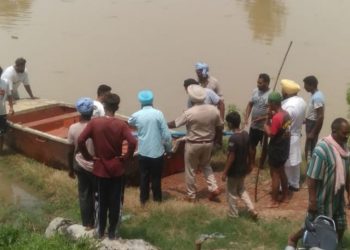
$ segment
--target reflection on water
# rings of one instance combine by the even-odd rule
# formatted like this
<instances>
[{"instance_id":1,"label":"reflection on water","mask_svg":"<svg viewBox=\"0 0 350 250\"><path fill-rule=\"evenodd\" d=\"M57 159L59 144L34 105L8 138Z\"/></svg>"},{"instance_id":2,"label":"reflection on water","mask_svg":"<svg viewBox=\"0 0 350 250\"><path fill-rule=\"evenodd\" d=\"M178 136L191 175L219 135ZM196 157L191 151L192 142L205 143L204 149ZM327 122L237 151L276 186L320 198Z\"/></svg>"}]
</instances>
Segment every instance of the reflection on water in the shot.
<instances>
[{"instance_id":1,"label":"reflection on water","mask_svg":"<svg viewBox=\"0 0 350 250\"><path fill-rule=\"evenodd\" d=\"M277 0L243 0L245 9L248 13L248 20L250 28L253 33L253 38L256 40L261 40L267 44L271 44L274 38L280 35L284 28L285 24L286 8L283 1Z\"/></svg>"},{"instance_id":2,"label":"reflection on water","mask_svg":"<svg viewBox=\"0 0 350 250\"><path fill-rule=\"evenodd\" d=\"M340 93L345 93L345 83L349 81L348 67L350 30L345 28L350 21L350 0L324 0L292 1L274 0L157 0L34 0L0 0L0 38L2 46L0 64L4 67L11 65L16 57L23 57L27 59L32 87L34 94L44 98L73 103L80 96L94 96L97 85L103 82L110 84L113 90L121 96L120 114L129 115L140 107L135 97L140 89L151 88L157 97L155 105L162 110L168 120L175 119L185 106L186 98L181 82L184 78L194 77L193 64L199 60L207 61L213 73L220 80L227 104L234 104L243 111L256 84L256 75L261 72L267 72L273 77L279 67L287 45L291 39L295 42L280 79L289 78L301 83L304 76L312 74L318 77L322 91L327 95L326 121L324 127L325 133L329 133L329 123L336 117L343 116L347 108L344 98L339 98ZM308 99L310 95L303 90L299 94ZM27 98L26 90L21 86L19 90ZM336 82L338 91L333 91ZM198 5L201 13L198 19Z\"/></svg>"},{"instance_id":3,"label":"reflection on water","mask_svg":"<svg viewBox=\"0 0 350 250\"><path fill-rule=\"evenodd\" d=\"M23 21L27 20L30 16L30 12L29 10L31 6L32 2L32 0L0 0L0 27L5 28L9 28L16 25L19 21Z\"/></svg>"}]
</instances>

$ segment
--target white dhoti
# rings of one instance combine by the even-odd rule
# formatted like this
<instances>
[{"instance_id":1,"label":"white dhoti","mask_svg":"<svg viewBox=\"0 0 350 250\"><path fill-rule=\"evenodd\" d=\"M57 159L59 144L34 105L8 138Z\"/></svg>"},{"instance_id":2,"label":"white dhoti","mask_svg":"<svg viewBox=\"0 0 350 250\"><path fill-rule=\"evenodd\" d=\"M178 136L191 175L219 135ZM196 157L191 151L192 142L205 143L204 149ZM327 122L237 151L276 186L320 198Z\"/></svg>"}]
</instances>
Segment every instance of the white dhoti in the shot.
<instances>
[{"instance_id":1,"label":"white dhoti","mask_svg":"<svg viewBox=\"0 0 350 250\"><path fill-rule=\"evenodd\" d=\"M289 157L285 164L285 170L288 180L288 184L293 187L299 189L300 177L300 164L302 160L301 147L301 136L299 135L291 135Z\"/></svg>"}]
</instances>

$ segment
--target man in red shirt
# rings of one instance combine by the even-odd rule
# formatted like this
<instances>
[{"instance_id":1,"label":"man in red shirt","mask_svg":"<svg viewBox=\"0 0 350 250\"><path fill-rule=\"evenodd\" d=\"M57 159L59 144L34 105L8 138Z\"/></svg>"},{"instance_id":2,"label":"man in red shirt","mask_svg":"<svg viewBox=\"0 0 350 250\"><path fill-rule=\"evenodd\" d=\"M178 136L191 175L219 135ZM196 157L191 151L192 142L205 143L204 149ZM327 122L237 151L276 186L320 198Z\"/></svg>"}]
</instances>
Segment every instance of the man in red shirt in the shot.
<instances>
[{"instance_id":1,"label":"man in red shirt","mask_svg":"<svg viewBox=\"0 0 350 250\"><path fill-rule=\"evenodd\" d=\"M272 202L271 207L278 207L278 202L283 201L287 198L288 192L288 183L286 174L284 169L284 165L287 160L289 156L290 142L290 132L289 130L291 122L291 119L288 113L284 110L281 107L282 96L277 92L271 92L268 97L268 102L269 108L268 112L269 118L265 127L265 133L271 138L269 143L268 150L268 162L270 166L270 170L272 181ZM278 192L280 185L282 188L282 195L281 199L278 199Z\"/></svg>"},{"instance_id":2,"label":"man in red shirt","mask_svg":"<svg viewBox=\"0 0 350 250\"><path fill-rule=\"evenodd\" d=\"M81 152L86 160L94 160L93 173L96 177L98 199L97 197L98 206L96 210L97 233L101 239L104 235L107 222L107 210L109 221L108 235L109 239L115 239L117 226L119 218L121 201L122 187L122 177L124 173L124 165L133 155L136 145L136 140L133 136L127 124L123 121L113 116L119 107L120 99L118 95L110 93L106 95L104 102L105 116L95 118L90 121L78 139L78 148ZM95 152L95 156L90 155L86 147L85 141L90 138L92 139ZM126 153L122 156L122 144L125 139L128 143L128 148Z\"/></svg>"}]
</instances>

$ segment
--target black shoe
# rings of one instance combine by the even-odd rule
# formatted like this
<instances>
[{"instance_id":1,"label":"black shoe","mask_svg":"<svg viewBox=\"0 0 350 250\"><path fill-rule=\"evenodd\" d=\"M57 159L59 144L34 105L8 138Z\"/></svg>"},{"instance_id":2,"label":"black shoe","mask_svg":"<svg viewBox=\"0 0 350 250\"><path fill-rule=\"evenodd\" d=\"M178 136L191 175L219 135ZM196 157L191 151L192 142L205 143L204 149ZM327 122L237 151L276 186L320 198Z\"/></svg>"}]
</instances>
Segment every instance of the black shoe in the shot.
<instances>
[{"instance_id":1,"label":"black shoe","mask_svg":"<svg viewBox=\"0 0 350 250\"><path fill-rule=\"evenodd\" d=\"M109 240L115 240L116 238L116 233L109 232L108 235Z\"/></svg>"},{"instance_id":2,"label":"black shoe","mask_svg":"<svg viewBox=\"0 0 350 250\"><path fill-rule=\"evenodd\" d=\"M289 186L288 189L293 192L298 192L299 190L299 188L296 188L292 186Z\"/></svg>"}]
</instances>

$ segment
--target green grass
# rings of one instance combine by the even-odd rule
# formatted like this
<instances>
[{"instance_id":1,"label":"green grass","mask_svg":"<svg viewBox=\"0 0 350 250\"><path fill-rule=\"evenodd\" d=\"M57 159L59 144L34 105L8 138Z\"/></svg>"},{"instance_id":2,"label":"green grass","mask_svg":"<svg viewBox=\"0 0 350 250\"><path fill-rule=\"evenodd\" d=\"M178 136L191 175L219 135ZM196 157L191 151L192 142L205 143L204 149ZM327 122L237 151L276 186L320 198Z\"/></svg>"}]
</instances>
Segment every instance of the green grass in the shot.
<instances>
[{"instance_id":1,"label":"green grass","mask_svg":"<svg viewBox=\"0 0 350 250\"><path fill-rule=\"evenodd\" d=\"M83 240L75 242L64 236L56 236L49 239L45 239L44 232L50 221L55 217L60 216L70 218L76 221L80 218L76 193L75 182L67 178L67 174L61 171L56 171L34 161L19 155L10 155L1 157L0 164L0 171L6 177L25 184L35 191L38 196L43 202L41 202L38 209L33 209L19 208L13 205L5 205L1 200L0 213L0 249L27 250L33 249L38 250L42 250L88 249L95 249L89 241Z\"/></svg>"},{"instance_id":2,"label":"green grass","mask_svg":"<svg viewBox=\"0 0 350 250\"><path fill-rule=\"evenodd\" d=\"M14 227L7 225L0 225L0 249L5 250L62 250L67 250L84 249L89 250L95 249L90 241L83 239L78 241L74 241L62 235L57 235L47 240L42 234Z\"/></svg>"},{"instance_id":3,"label":"green grass","mask_svg":"<svg viewBox=\"0 0 350 250\"><path fill-rule=\"evenodd\" d=\"M172 210L160 211L155 210L151 212L147 220L137 218L124 224L122 234L127 238L141 237L162 249L194 249L195 241L202 234L211 234L216 232L224 235L224 238L214 239L209 239L202 245L202 249L252 249L266 247L263 249L282 249L285 245L288 234L293 223L285 220L276 220L272 222L261 221L255 222L244 216L239 218L233 219L221 216L200 205L181 210L176 209Z\"/></svg>"},{"instance_id":4,"label":"green grass","mask_svg":"<svg viewBox=\"0 0 350 250\"><path fill-rule=\"evenodd\" d=\"M302 221L297 221L281 219L253 221L246 215L236 219L230 219L225 216L225 208L218 209L200 204L195 205L172 199L167 200L160 204L151 203L144 208L139 205L137 188L127 188L125 200L125 213L130 214L131 218L123 222L121 229L121 238L130 239L141 238L164 250L181 249L195 249L195 242L201 234L211 234L217 232L223 234L225 238L209 239L203 243L202 249L277 249L283 249L289 234L301 225ZM86 240L75 242L65 236L58 236L48 239L44 237L45 228L53 218L59 216L68 218L79 223L80 219L77 197L77 190L76 181L69 179L66 172L54 170L19 155L14 154L5 156L0 159L0 172L4 175L27 184L33 189L44 202L41 206L40 211L20 209L9 205L0 205L0 249L73 249L96 249L92 243ZM215 158L219 166L225 158L224 153ZM350 236L346 233L344 243L350 246Z\"/></svg>"}]
</instances>

